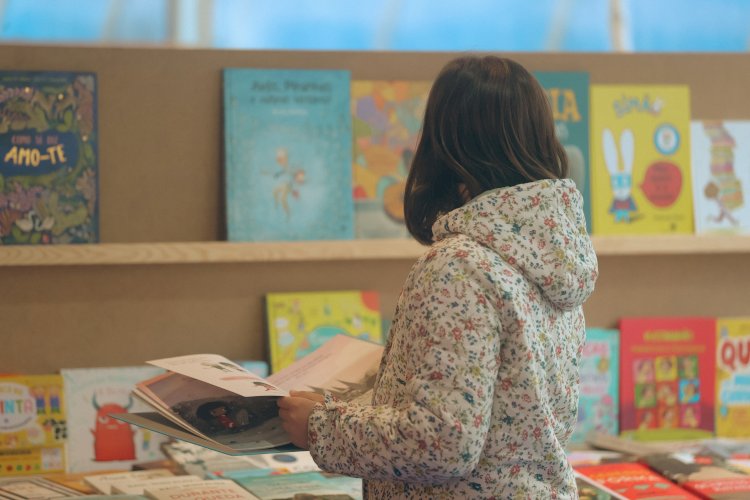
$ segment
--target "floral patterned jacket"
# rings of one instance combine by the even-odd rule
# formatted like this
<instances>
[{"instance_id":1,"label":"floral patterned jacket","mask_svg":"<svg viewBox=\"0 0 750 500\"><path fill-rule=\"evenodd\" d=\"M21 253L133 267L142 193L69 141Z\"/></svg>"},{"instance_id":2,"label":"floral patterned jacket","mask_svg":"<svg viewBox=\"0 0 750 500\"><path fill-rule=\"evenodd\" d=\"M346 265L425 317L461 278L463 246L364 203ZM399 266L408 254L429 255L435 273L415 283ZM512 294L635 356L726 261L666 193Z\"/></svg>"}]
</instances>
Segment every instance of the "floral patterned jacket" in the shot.
<instances>
[{"instance_id":1,"label":"floral patterned jacket","mask_svg":"<svg viewBox=\"0 0 750 500\"><path fill-rule=\"evenodd\" d=\"M398 498L577 498L576 485L564 449L576 421L579 377L578 366L585 334L582 304L592 292L598 274L597 260L585 228L581 196L571 180L545 180L487 192L438 219L433 227L434 244L414 265L401 292L377 379L371 406L340 402L329 396L312 411L308 426L310 452L323 470L364 478L366 498Z\"/></svg>"}]
</instances>

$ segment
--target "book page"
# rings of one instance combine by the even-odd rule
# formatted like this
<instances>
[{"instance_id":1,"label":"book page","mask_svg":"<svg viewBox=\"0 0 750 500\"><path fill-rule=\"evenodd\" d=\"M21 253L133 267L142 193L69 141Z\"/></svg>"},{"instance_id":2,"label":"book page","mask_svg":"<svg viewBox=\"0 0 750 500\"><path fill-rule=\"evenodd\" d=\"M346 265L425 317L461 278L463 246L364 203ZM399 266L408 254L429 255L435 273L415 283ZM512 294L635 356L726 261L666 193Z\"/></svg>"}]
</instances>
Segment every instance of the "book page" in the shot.
<instances>
[{"instance_id":1,"label":"book page","mask_svg":"<svg viewBox=\"0 0 750 500\"><path fill-rule=\"evenodd\" d=\"M286 396L287 392L277 387L239 365L219 355L211 354L196 354L148 361L147 363L206 383L227 390L244 397L263 396Z\"/></svg>"},{"instance_id":2,"label":"book page","mask_svg":"<svg viewBox=\"0 0 750 500\"><path fill-rule=\"evenodd\" d=\"M171 372L153 378L138 384L134 393L148 402L166 417L197 435L232 447L255 448L259 441L271 441L275 443L288 442L278 417L277 396L266 396L244 397L232 392L181 374Z\"/></svg>"},{"instance_id":3,"label":"book page","mask_svg":"<svg viewBox=\"0 0 750 500\"><path fill-rule=\"evenodd\" d=\"M347 401L359 398L372 389L383 352L383 346L344 335L337 335L310 354L269 377L268 381L285 390L294 390L311 391L320 393L329 392L340 399Z\"/></svg>"}]
</instances>

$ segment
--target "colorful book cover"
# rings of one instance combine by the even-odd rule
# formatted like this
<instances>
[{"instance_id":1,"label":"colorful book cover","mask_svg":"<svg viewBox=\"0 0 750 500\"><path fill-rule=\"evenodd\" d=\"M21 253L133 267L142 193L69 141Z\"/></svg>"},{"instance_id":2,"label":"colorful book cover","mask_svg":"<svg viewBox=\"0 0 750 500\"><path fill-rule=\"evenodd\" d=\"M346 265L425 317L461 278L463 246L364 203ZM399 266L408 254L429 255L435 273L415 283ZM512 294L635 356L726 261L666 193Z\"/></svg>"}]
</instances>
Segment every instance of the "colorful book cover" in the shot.
<instances>
[{"instance_id":1,"label":"colorful book cover","mask_svg":"<svg viewBox=\"0 0 750 500\"><path fill-rule=\"evenodd\" d=\"M608 464L580 467L575 470L597 483L601 484L627 499L638 500L645 499L662 500L666 499L673 500L691 500L699 498L661 475L653 471L643 464L635 463L614 463Z\"/></svg>"},{"instance_id":2,"label":"colorful book cover","mask_svg":"<svg viewBox=\"0 0 750 500\"><path fill-rule=\"evenodd\" d=\"M134 463L151 461L165 458L159 446L167 441L166 437L138 427L132 426L111 417L110 414L144 411L149 411L150 407L130 394L136 383L162 373L161 369L148 366L128 367L76 368L61 370L68 409L68 427L69 441L67 451L68 472L87 472L108 469L130 469Z\"/></svg>"},{"instance_id":3,"label":"colorful book cover","mask_svg":"<svg viewBox=\"0 0 750 500\"><path fill-rule=\"evenodd\" d=\"M64 449L67 438L66 419L66 403L64 395L62 377L58 375L26 375L0 377L0 477L29 474L39 474L65 471L65 453Z\"/></svg>"},{"instance_id":4,"label":"colorful book cover","mask_svg":"<svg viewBox=\"0 0 750 500\"><path fill-rule=\"evenodd\" d=\"M717 318L717 365L716 396L716 435L720 437L743 438L750 438L750 317L736 318Z\"/></svg>"},{"instance_id":5,"label":"colorful book cover","mask_svg":"<svg viewBox=\"0 0 750 500\"><path fill-rule=\"evenodd\" d=\"M750 121L707 121L691 121L691 146L695 228L695 233L750 233L750 146Z\"/></svg>"},{"instance_id":6,"label":"colorful book cover","mask_svg":"<svg viewBox=\"0 0 750 500\"><path fill-rule=\"evenodd\" d=\"M351 107L353 130L353 192L355 211L355 229L357 238L395 238L408 236L404 221L403 200L406 177L415 151L431 82L421 81L353 80L351 86Z\"/></svg>"},{"instance_id":7,"label":"colorful book cover","mask_svg":"<svg viewBox=\"0 0 750 500\"><path fill-rule=\"evenodd\" d=\"M694 493L701 498L717 500L737 500L750 498L750 476L720 458L709 455L698 455L685 452L668 454L655 454L644 457L642 461L654 470L675 482L685 489Z\"/></svg>"},{"instance_id":8,"label":"colorful book cover","mask_svg":"<svg viewBox=\"0 0 750 500\"><path fill-rule=\"evenodd\" d=\"M373 291L322 291L314 292L271 293L266 295L266 308L271 370L274 373L312 352L339 333L382 344L381 316L378 293Z\"/></svg>"},{"instance_id":9,"label":"colorful book cover","mask_svg":"<svg viewBox=\"0 0 750 500\"><path fill-rule=\"evenodd\" d=\"M591 89L591 168L593 233L599 235L620 235L676 233L691 234L693 230L693 202L690 169L690 92L686 85L593 85Z\"/></svg>"},{"instance_id":10,"label":"colorful book cover","mask_svg":"<svg viewBox=\"0 0 750 500\"><path fill-rule=\"evenodd\" d=\"M96 76L92 73L0 71L0 244L57 244L97 242L99 235Z\"/></svg>"},{"instance_id":11,"label":"colorful book cover","mask_svg":"<svg viewBox=\"0 0 750 500\"><path fill-rule=\"evenodd\" d=\"M568 160L569 170L569 175L575 182L584 199L584 209L588 231L591 232L591 196L589 168L589 75L585 72L535 72L535 76L546 92L551 104L557 136L565 149Z\"/></svg>"},{"instance_id":12,"label":"colorful book cover","mask_svg":"<svg viewBox=\"0 0 750 500\"><path fill-rule=\"evenodd\" d=\"M353 217L351 153L350 76L348 71L332 70L275 70L232 68L224 70L225 154L226 194L228 239L234 241L311 240L328 240L351 239L353 235Z\"/></svg>"},{"instance_id":13,"label":"colorful book cover","mask_svg":"<svg viewBox=\"0 0 750 500\"><path fill-rule=\"evenodd\" d=\"M713 435L714 427L716 348L716 319L707 317L627 317L620 320L621 344L620 371L620 435L646 440L653 439L675 440L707 438Z\"/></svg>"},{"instance_id":14,"label":"colorful book cover","mask_svg":"<svg viewBox=\"0 0 750 500\"><path fill-rule=\"evenodd\" d=\"M579 500L621 500L625 498L602 484L598 483L574 470L575 478Z\"/></svg>"},{"instance_id":15,"label":"colorful book cover","mask_svg":"<svg viewBox=\"0 0 750 500\"><path fill-rule=\"evenodd\" d=\"M570 439L570 443L583 443L588 433L594 430L614 435L618 434L619 374L619 331L614 329L604 329L588 328L586 336L586 343L583 349L580 367L580 386L578 416L578 423Z\"/></svg>"}]
</instances>

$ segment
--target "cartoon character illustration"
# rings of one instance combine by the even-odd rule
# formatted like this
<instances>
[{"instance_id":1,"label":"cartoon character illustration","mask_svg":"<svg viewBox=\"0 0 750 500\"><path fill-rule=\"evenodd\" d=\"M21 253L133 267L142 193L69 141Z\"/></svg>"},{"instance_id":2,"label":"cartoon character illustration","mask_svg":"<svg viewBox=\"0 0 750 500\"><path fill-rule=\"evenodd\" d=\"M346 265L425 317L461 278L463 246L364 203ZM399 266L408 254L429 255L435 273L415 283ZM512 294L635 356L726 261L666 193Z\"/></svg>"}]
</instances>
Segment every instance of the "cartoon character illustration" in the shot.
<instances>
[{"instance_id":1,"label":"cartoon character illustration","mask_svg":"<svg viewBox=\"0 0 750 500\"><path fill-rule=\"evenodd\" d=\"M697 428L700 422L698 409L693 405L692 405L682 407L682 426L689 428Z\"/></svg>"},{"instance_id":2,"label":"cartoon character illustration","mask_svg":"<svg viewBox=\"0 0 750 500\"><path fill-rule=\"evenodd\" d=\"M37 411L37 414L46 414L46 396L44 388L40 386L35 386L30 391L34 397L35 402Z\"/></svg>"},{"instance_id":3,"label":"cartoon character illustration","mask_svg":"<svg viewBox=\"0 0 750 500\"><path fill-rule=\"evenodd\" d=\"M680 397L680 403L697 403L700 399L699 386L699 382L696 378L695 380L681 380L679 385Z\"/></svg>"},{"instance_id":4,"label":"cartoon character illustration","mask_svg":"<svg viewBox=\"0 0 750 500\"><path fill-rule=\"evenodd\" d=\"M677 410L676 406L667 406L659 409L659 428L673 428L677 427L678 422L677 417L678 417Z\"/></svg>"},{"instance_id":5,"label":"cartoon character illustration","mask_svg":"<svg viewBox=\"0 0 750 500\"><path fill-rule=\"evenodd\" d=\"M657 385L657 400L660 405L667 405L669 406L677 404L677 392L676 388L673 383L661 383Z\"/></svg>"},{"instance_id":6,"label":"cartoon character illustration","mask_svg":"<svg viewBox=\"0 0 750 500\"><path fill-rule=\"evenodd\" d=\"M229 416L229 408L227 404L221 401L211 401L201 405L196 412L197 416L205 421L218 426L223 429L232 431L238 428L237 422Z\"/></svg>"},{"instance_id":7,"label":"cartoon character illustration","mask_svg":"<svg viewBox=\"0 0 750 500\"><path fill-rule=\"evenodd\" d=\"M615 222L631 222L631 213L636 212L637 208L631 194L632 188L632 175L634 152L634 139L632 130L628 129L623 130L620 137L620 151L622 159L622 169L618 160L618 152L614 137L611 130L603 129L603 147L605 163L610 176L613 199L609 212L614 214Z\"/></svg>"},{"instance_id":8,"label":"cartoon character illustration","mask_svg":"<svg viewBox=\"0 0 750 500\"><path fill-rule=\"evenodd\" d=\"M710 168L712 177L704 188L704 195L707 199L715 201L719 211L718 215L707 217L711 222L720 223L726 219L732 226L737 226L740 222L730 213L742 207L744 203L741 181L737 177L733 166L734 158L734 149L737 143L721 122L707 121L703 123L704 130L711 142L711 161Z\"/></svg>"},{"instance_id":9,"label":"cartoon character illustration","mask_svg":"<svg viewBox=\"0 0 750 500\"><path fill-rule=\"evenodd\" d=\"M672 381L677 379L677 364L675 356L658 356L655 361L655 377L657 382L664 381Z\"/></svg>"},{"instance_id":10,"label":"cartoon character illustration","mask_svg":"<svg viewBox=\"0 0 750 500\"><path fill-rule=\"evenodd\" d=\"M654 367L652 359L639 359L634 361L635 383L646 383L654 381Z\"/></svg>"},{"instance_id":11,"label":"cartoon character illustration","mask_svg":"<svg viewBox=\"0 0 750 500\"><path fill-rule=\"evenodd\" d=\"M132 396L126 407L116 403L109 403L101 405L97 402L96 393L92 397L92 404L96 411L95 429L90 430L94 437L94 461L108 461L131 460L136 458L135 453L134 432L128 424L109 416L114 413L126 413L133 404Z\"/></svg>"},{"instance_id":12,"label":"cartoon character illustration","mask_svg":"<svg viewBox=\"0 0 750 500\"><path fill-rule=\"evenodd\" d=\"M299 168L293 169L289 162L289 156L286 148L278 148L276 152L276 161L280 169L272 175L278 181L273 190L273 194L276 205L282 208L288 218L291 214L289 204L289 195L295 198L299 198L299 193L297 186L303 184L305 180L305 170Z\"/></svg>"},{"instance_id":13,"label":"cartoon character illustration","mask_svg":"<svg viewBox=\"0 0 750 500\"><path fill-rule=\"evenodd\" d=\"M652 384L636 384L635 389L635 404L636 408L653 408L656 404L656 387Z\"/></svg>"},{"instance_id":14,"label":"cartoon character illustration","mask_svg":"<svg viewBox=\"0 0 750 500\"><path fill-rule=\"evenodd\" d=\"M679 372L680 378L687 379L693 379L698 377L698 360L696 356L683 356L679 358Z\"/></svg>"}]
</instances>

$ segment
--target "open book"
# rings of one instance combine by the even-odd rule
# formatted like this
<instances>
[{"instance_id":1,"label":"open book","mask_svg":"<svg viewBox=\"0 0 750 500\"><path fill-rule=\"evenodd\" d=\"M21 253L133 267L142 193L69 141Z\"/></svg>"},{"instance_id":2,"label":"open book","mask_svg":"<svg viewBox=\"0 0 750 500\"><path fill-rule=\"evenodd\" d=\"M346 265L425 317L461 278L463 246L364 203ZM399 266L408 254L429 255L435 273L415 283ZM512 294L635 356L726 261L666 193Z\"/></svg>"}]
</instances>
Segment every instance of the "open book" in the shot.
<instances>
[{"instance_id":1,"label":"open book","mask_svg":"<svg viewBox=\"0 0 750 500\"><path fill-rule=\"evenodd\" d=\"M330 392L343 400L369 403L369 392L373 385L383 350L381 345L344 335L337 335L312 353L266 379L258 376L222 356L213 354L198 354L147 361L152 365L165 369L165 373L136 384L133 394L154 408L154 412L112 414L111 416L125 422L218 451L234 455L295 449L290 443L278 416L277 398L288 395L288 390L304 390L322 393Z\"/></svg>"}]
</instances>

